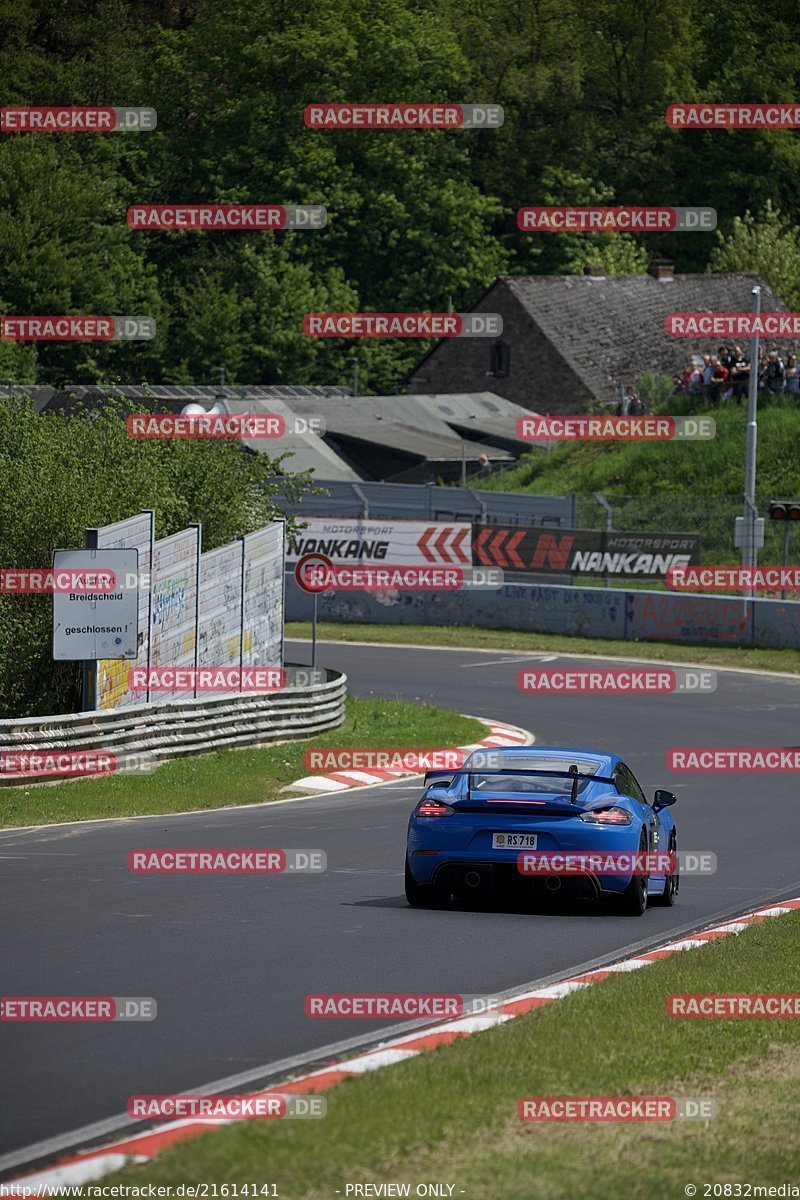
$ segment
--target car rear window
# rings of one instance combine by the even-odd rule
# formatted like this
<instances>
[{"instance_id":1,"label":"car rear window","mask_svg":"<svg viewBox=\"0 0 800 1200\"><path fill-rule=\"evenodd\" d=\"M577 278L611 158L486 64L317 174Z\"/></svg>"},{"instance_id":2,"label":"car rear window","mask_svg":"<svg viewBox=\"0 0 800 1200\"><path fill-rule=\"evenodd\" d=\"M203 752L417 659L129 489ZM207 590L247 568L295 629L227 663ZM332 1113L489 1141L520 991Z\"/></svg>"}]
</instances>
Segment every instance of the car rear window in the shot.
<instances>
[{"instance_id":1,"label":"car rear window","mask_svg":"<svg viewBox=\"0 0 800 1200\"><path fill-rule=\"evenodd\" d=\"M473 793L487 792L532 794L570 797L572 793L572 781L568 776L558 775L540 775L510 774L497 772L475 773L470 776L470 788ZM577 795L580 795L589 785L592 780L578 779ZM596 773L599 764L594 763L592 773Z\"/></svg>"}]
</instances>

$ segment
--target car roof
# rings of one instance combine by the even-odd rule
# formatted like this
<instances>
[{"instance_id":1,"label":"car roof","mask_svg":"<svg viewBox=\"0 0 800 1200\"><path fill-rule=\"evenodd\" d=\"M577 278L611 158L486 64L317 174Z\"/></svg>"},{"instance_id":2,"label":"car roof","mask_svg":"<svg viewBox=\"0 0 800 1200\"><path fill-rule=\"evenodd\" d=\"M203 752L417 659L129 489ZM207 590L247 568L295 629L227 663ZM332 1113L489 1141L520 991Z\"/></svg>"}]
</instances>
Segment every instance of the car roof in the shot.
<instances>
[{"instance_id":1,"label":"car roof","mask_svg":"<svg viewBox=\"0 0 800 1200\"><path fill-rule=\"evenodd\" d=\"M537 746L513 746L492 748L502 756L503 763L512 766L517 759L530 763L529 769L537 769L535 763L538 758L550 764L555 760L563 760L565 771L570 763L582 760L597 765L597 775L610 775L616 765L621 761L619 756L606 752L576 748Z\"/></svg>"}]
</instances>

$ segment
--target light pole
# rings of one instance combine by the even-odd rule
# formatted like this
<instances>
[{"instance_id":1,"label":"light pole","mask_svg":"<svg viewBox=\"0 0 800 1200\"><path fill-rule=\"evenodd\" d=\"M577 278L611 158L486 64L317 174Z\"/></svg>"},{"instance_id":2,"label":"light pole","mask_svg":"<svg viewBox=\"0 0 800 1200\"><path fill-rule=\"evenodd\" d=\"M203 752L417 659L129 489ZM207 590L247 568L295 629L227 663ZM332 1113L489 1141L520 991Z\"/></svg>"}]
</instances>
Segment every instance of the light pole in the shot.
<instances>
[{"instance_id":1,"label":"light pole","mask_svg":"<svg viewBox=\"0 0 800 1200\"><path fill-rule=\"evenodd\" d=\"M755 502L757 441L757 396L759 365L759 337L756 331L751 341L750 354L750 370L748 404L748 417L746 438L745 484L744 495L742 563L745 568L755 568L757 560L756 535L757 525L757 510ZM752 290L754 315L757 319L761 310L761 286L753 286ZM744 594L745 600L753 600L753 587L748 587Z\"/></svg>"},{"instance_id":2,"label":"light pole","mask_svg":"<svg viewBox=\"0 0 800 1200\"><path fill-rule=\"evenodd\" d=\"M225 400L226 371L224 366L217 367L211 369L218 374L216 398L218 400Z\"/></svg>"}]
</instances>

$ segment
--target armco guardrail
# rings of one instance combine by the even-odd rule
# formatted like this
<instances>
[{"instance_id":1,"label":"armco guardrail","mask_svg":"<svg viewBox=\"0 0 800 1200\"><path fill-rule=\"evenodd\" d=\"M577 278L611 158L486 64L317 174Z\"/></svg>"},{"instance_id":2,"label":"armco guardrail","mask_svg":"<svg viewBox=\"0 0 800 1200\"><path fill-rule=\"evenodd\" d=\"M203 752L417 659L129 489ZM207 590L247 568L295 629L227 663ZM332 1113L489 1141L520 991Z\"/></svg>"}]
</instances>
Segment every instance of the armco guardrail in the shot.
<instances>
[{"instance_id":1,"label":"armco guardrail","mask_svg":"<svg viewBox=\"0 0 800 1200\"><path fill-rule=\"evenodd\" d=\"M114 711L95 710L83 713L0 721L0 754L53 756L67 752L101 751L115 756L119 771L146 771L171 758L229 748L260 745L314 735L339 726L344 718L346 675L327 668L325 683L296 687L265 695L243 694L235 697L169 700L145 703ZM34 779L4 776L0 770L0 784L30 786ZM70 771L55 771L40 782L67 777Z\"/></svg>"}]
</instances>

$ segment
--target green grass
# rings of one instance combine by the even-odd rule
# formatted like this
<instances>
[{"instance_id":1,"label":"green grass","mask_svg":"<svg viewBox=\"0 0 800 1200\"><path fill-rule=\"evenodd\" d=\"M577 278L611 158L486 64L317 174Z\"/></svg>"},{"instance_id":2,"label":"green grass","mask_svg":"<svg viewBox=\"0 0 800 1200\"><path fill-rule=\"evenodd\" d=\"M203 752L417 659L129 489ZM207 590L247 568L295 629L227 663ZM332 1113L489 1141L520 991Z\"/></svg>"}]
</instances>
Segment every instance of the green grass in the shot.
<instances>
[{"instance_id":1,"label":"green grass","mask_svg":"<svg viewBox=\"0 0 800 1200\"><path fill-rule=\"evenodd\" d=\"M481 481L481 488L509 491L530 491L547 494L607 492L650 497L685 496L688 504L693 496L708 492L712 484L714 495L742 495L747 411L745 404L720 407L705 406L696 413L711 415L716 423L716 437L707 441L665 442L578 442L555 445L549 455L537 449L510 470ZM800 494L800 470L796 450L800 435L800 411L796 401L785 397L767 406L762 403L758 414L757 477L759 493L791 497Z\"/></svg>"},{"instance_id":2,"label":"green grass","mask_svg":"<svg viewBox=\"0 0 800 1200\"><path fill-rule=\"evenodd\" d=\"M741 647L692 645L681 642L665 642L630 640L596 639L510 630L493 630L456 626L422 626L318 622L318 638L345 642L400 643L472 649L477 648L571 654L586 656L598 655L619 658L694 663L800 674L800 650L777 650ZM311 638L311 624L296 622L285 625L285 638Z\"/></svg>"},{"instance_id":3,"label":"green grass","mask_svg":"<svg viewBox=\"0 0 800 1200\"><path fill-rule=\"evenodd\" d=\"M736 565L741 558L734 544L734 520L742 513L747 412L744 405L702 406L716 422L716 437L710 441L605 443L589 442L555 444L549 455L537 447L512 468L480 482L482 489L577 496L576 526L581 529L604 529L607 513L593 496L601 492L613 510L614 529L700 534L702 565ZM800 407L797 396L759 401L757 455L757 501L760 515L766 518L764 547L758 552L760 565L777 565L783 562L785 524L767 518L769 500L800 496L800 463L795 449L800 439ZM676 415L697 411L697 401L678 398L663 409ZM618 580L612 586L663 589L663 580ZM789 526L789 562L798 562L800 543L796 523ZM572 580L582 586L599 585L601 578L585 576ZM764 596L778 598L776 594L764 592Z\"/></svg>"},{"instance_id":4,"label":"green grass","mask_svg":"<svg viewBox=\"0 0 800 1200\"><path fill-rule=\"evenodd\" d=\"M237 1123L173 1148L148 1165L132 1166L104 1179L105 1184L276 1183L281 1200L329 1200L351 1183L411 1183L442 1181L475 1200L543 1200L589 1196L596 1200L676 1200L691 1183L702 1198L704 1183L738 1182L765 1185L800 1182L797 1129L800 1107L800 1020L674 1019L665 1014L666 997L675 992L798 992L797 944L800 937L800 913L774 919L632 973L619 974L497 1028L341 1084L326 1093L329 1113L323 1120ZM515 1116L519 1098L550 1095L609 1096L622 1095L712 1096L719 1105L715 1120L653 1125L525 1124Z\"/></svg>"},{"instance_id":5,"label":"green grass","mask_svg":"<svg viewBox=\"0 0 800 1200\"><path fill-rule=\"evenodd\" d=\"M310 773L302 762L306 749L319 746L374 747L449 747L471 743L486 737L486 727L477 721L435 707L390 700L348 700L344 724L320 736L257 749L230 750L168 762L151 773L81 779L49 785L0 788L0 828L100 818L166 813L266 802L281 798L281 788Z\"/></svg>"}]
</instances>

